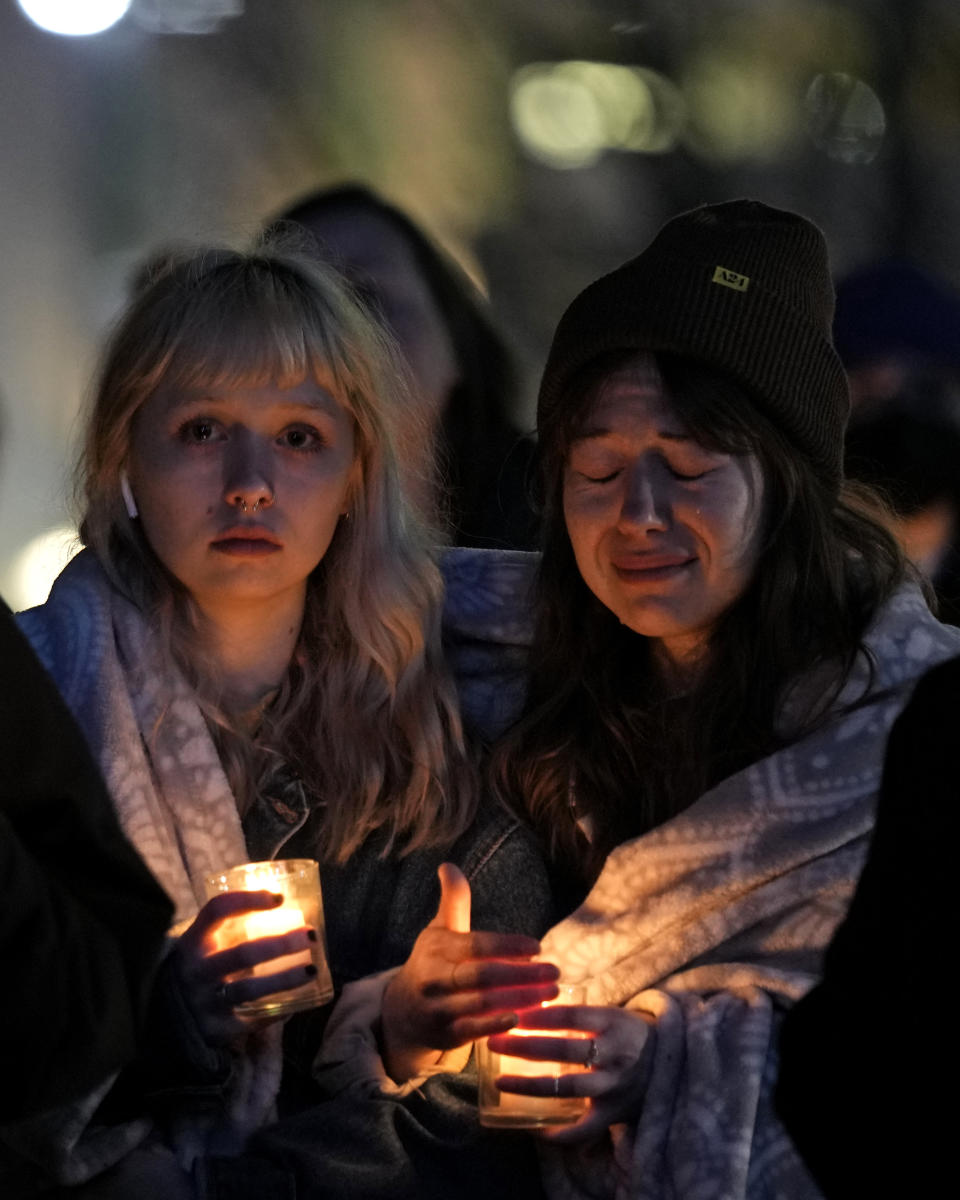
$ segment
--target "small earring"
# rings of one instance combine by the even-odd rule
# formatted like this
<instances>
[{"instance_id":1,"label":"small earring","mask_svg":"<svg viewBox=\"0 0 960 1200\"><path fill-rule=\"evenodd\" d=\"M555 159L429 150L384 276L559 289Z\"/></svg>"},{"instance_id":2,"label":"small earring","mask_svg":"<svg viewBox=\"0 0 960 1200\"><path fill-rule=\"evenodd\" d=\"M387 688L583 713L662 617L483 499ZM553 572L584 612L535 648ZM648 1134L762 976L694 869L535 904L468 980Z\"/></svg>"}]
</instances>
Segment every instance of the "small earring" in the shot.
<instances>
[{"instance_id":1,"label":"small earring","mask_svg":"<svg viewBox=\"0 0 960 1200\"><path fill-rule=\"evenodd\" d=\"M132 491L126 471L121 471L120 476L120 489L128 517L132 520L138 518L139 512Z\"/></svg>"}]
</instances>

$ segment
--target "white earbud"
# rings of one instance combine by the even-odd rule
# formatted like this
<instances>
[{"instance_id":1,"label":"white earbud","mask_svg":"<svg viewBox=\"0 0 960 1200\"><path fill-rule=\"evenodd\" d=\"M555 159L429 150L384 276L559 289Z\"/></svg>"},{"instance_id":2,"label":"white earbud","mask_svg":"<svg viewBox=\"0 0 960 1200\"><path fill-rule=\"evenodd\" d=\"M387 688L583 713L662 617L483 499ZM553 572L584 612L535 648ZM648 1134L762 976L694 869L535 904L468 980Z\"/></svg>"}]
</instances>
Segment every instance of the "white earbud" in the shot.
<instances>
[{"instance_id":1,"label":"white earbud","mask_svg":"<svg viewBox=\"0 0 960 1200\"><path fill-rule=\"evenodd\" d=\"M131 520L138 517L139 513L130 485L128 477L125 471L121 471L120 476L120 486L121 494L123 498L127 513Z\"/></svg>"}]
</instances>

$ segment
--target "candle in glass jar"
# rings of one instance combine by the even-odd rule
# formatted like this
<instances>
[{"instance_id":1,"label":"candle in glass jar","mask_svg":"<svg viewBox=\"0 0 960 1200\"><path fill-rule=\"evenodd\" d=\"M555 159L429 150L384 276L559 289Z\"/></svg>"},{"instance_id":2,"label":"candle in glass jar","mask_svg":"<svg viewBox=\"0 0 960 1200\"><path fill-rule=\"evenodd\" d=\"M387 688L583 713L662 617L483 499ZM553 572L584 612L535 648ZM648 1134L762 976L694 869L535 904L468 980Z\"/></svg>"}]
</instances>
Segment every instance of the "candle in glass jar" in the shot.
<instances>
[{"instance_id":1,"label":"candle in glass jar","mask_svg":"<svg viewBox=\"0 0 960 1200\"><path fill-rule=\"evenodd\" d=\"M255 939L285 934L305 927L315 929L317 936L308 948L239 970L230 976L230 981L269 976L291 969L313 966L317 969L312 977L304 971L303 982L281 991L235 1005L236 1013L248 1017L281 1016L324 1003L332 997L333 985L326 957L323 913L318 866L314 860L275 860L267 862L244 864L209 877L206 881L207 895L212 896L225 892L266 891L281 895L283 900L279 907L242 913L223 919L212 933L211 941L216 950L224 950Z\"/></svg>"},{"instance_id":2,"label":"candle in glass jar","mask_svg":"<svg viewBox=\"0 0 960 1200\"><path fill-rule=\"evenodd\" d=\"M530 1096L507 1092L499 1092L498 1114L503 1118L519 1117L552 1118L549 1123L556 1121L564 1123L579 1116L584 1106L579 1098L566 1098ZM495 1075L513 1075L523 1077L540 1077L571 1072L558 1070L558 1064L500 1054ZM518 1037L531 1036L545 1036L545 1031L521 1029L511 1029L509 1035ZM569 1037L582 1037L582 1034L564 1030L548 1032L546 1036ZM569 1107L572 1101L575 1106L574 1116L570 1116Z\"/></svg>"},{"instance_id":3,"label":"candle in glass jar","mask_svg":"<svg viewBox=\"0 0 960 1200\"><path fill-rule=\"evenodd\" d=\"M281 935L304 927L306 923L302 909L288 902L275 909L259 910L225 919L213 933L212 939L217 950L222 950L258 938ZM307 967L311 961L310 948L253 965L252 972L255 977L278 973L298 966ZM265 885L265 890L270 890L269 885Z\"/></svg>"},{"instance_id":4,"label":"candle in glass jar","mask_svg":"<svg viewBox=\"0 0 960 1200\"><path fill-rule=\"evenodd\" d=\"M504 1074L525 1077L553 1077L583 1073L584 1067L577 1063L557 1063L496 1053L489 1048L487 1038L476 1043L479 1086L479 1115L481 1124L492 1127L537 1128L570 1124L578 1120L586 1110L588 1102L584 1096L531 1096L503 1091L496 1087L496 1079ZM542 1030L514 1028L508 1031L511 1037L557 1037L581 1040L588 1039L590 1035L580 1030ZM559 996L542 1007L558 1004L583 1004L586 990L578 985L561 985Z\"/></svg>"}]
</instances>

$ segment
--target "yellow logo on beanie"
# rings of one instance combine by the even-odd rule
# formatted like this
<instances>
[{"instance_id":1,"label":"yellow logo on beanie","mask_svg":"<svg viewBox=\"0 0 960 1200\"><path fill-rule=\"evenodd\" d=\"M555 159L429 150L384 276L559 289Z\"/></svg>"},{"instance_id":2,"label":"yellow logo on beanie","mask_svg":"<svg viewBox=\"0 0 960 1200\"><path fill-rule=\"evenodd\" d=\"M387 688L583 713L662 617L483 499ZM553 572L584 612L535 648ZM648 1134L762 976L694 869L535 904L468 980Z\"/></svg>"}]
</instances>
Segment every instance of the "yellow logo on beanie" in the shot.
<instances>
[{"instance_id":1,"label":"yellow logo on beanie","mask_svg":"<svg viewBox=\"0 0 960 1200\"><path fill-rule=\"evenodd\" d=\"M741 292L746 291L750 282L749 277L737 273L731 270L717 265L711 281Z\"/></svg>"}]
</instances>

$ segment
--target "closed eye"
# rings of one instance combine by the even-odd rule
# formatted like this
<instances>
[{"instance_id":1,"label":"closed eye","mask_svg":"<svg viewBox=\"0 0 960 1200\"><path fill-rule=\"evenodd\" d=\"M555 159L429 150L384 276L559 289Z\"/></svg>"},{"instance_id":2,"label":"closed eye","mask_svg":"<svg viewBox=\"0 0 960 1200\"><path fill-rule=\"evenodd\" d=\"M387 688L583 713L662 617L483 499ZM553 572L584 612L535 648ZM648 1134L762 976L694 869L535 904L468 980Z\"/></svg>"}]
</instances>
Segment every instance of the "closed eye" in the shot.
<instances>
[{"instance_id":1,"label":"closed eye","mask_svg":"<svg viewBox=\"0 0 960 1200\"><path fill-rule=\"evenodd\" d=\"M613 481L620 474L619 469L607 474L598 476L589 474L585 472L579 472L582 478L588 482L596 484L604 484Z\"/></svg>"},{"instance_id":2,"label":"closed eye","mask_svg":"<svg viewBox=\"0 0 960 1200\"><path fill-rule=\"evenodd\" d=\"M671 472L675 479L682 481L695 481L700 479L709 474L710 469L706 469L701 471L690 473L685 473L671 468Z\"/></svg>"}]
</instances>

